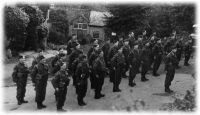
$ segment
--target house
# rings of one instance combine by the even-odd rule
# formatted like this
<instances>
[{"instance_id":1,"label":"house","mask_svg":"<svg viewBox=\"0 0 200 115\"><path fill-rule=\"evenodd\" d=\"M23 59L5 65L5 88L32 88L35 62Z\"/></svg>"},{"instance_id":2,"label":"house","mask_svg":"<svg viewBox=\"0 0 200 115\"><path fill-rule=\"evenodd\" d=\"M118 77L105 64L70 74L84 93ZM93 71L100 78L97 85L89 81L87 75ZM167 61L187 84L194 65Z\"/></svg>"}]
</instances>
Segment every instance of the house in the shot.
<instances>
[{"instance_id":1,"label":"house","mask_svg":"<svg viewBox=\"0 0 200 115\"><path fill-rule=\"evenodd\" d=\"M54 9L61 8L66 10L68 20L69 24L69 31L68 35L71 36L72 34L76 34L79 41L81 41L84 39L92 39L92 38L104 40L105 38L105 32L104 30L106 26L105 22L105 18L106 16L110 16L111 15L107 12L93 11L89 9L83 9L79 6L67 6L65 5L63 6L56 7L54 6L50 8Z\"/></svg>"}]
</instances>

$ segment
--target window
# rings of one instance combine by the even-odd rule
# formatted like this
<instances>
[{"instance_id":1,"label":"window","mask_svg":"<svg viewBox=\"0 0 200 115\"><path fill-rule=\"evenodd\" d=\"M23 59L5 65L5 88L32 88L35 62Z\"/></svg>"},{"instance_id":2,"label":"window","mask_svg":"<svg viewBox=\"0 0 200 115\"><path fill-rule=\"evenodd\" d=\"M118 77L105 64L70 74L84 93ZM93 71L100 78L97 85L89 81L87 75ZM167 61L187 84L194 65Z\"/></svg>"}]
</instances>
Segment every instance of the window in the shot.
<instances>
[{"instance_id":1,"label":"window","mask_svg":"<svg viewBox=\"0 0 200 115\"><path fill-rule=\"evenodd\" d=\"M78 24L75 24L73 25L75 30L76 29L78 28Z\"/></svg>"},{"instance_id":2,"label":"window","mask_svg":"<svg viewBox=\"0 0 200 115\"><path fill-rule=\"evenodd\" d=\"M82 29L87 29L87 24L83 24L82 27Z\"/></svg>"},{"instance_id":3,"label":"window","mask_svg":"<svg viewBox=\"0 0 200 115\"><path fill-rule=\"evenodd\" d=\"M99 38L99 31L94 31L93 34L93 38Z\"/></svg>"},{"instance_id":4,"label":"window","mask_svg":"<svg viewBox=\"0 0 200 115\"><path fill-rule=\"evenodd\" d=\"M85 23L75 23L74 25L73 23L73 28L76 29L82 29L87 30L87 24Z\"/></svg>"}]
</instances>

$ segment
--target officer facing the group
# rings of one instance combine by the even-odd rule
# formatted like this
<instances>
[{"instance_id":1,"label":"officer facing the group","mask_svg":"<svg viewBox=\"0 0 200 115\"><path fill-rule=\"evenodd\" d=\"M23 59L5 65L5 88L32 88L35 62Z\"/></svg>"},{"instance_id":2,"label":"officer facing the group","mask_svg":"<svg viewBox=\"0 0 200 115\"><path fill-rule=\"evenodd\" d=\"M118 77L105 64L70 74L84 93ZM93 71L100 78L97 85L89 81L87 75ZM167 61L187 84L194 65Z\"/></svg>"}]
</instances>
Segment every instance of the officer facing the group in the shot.
<instances>
[{"instance_id":1,"label":"officer facing the group","mask_svg":"<svg viewBox=\"0 0 200 115\"><path fill-rule=\"evenodd\" d=\"M175 71L178 61L176 55L176 51L177 51L176 47L172 47L172 51L166 56L165 63L166 72L165 85L165 92L169 93L174 92L169 88L173 79L174 79Z\"/></svg>"},{"instance_id":2,"label":"officer facing the group","mask_svg":"<svg viewBox=\"0 0 200 115\"><path fill-rule=\"evenodd\" d=\"M119 90L119 85L121 81L122 75L123 77L123 73L125 66L125 58L122 52L122 48L123 47L119 48L117 55L116 53L115 55L111 60L111 67L112 65L114 72L115 70L115 76L113 78L113 92L121 92L120 88Z\"/></svg>"},{"instance_id":3,"label":"officer facing the group","mask_svg":"<svg viewBox=\"0 0 200 115\"><path fill-rule=\"evenodd\" d=\"M46 108L45 104L44 106L43 103L44 99L45 101L46 90L47 82L49 73L48 72L49 68L48 70L48 65L44 64L46 63L45 59L43 59L36 65L35 65L32 75L32 81L35 85L35 87L36 95L35 100L37 104L37 108L39 109Z\"/></svg>"},{"instance_id":4,"label":"officer facing the group","mask_svg":"<svg viewBox=\"0 0 200 115\"><path fill-rule=\"evenodd\" d=\"M95 60L93 64L93 68L95 75L95 81L96 85L95 90L95 99L98 99L105 96L105 95L101 93L102 87L104 83L104 78L108 70L106 67L106 66L103 56L103 52L102 50L98 50L98 56L96 60Z\"/></svg>"},{"instance_id":5,"label":"officer facing the group","mask_svg":"<svg viewBox=\"0 0 200 115\"><path fill-rule=\"evenodd\" d=\"M60 111L66 111L61 107L63 107L66 99L67 91L67 87L69 84L70 80L68 75L66 71L66 66L65 64L61 67L60 71L57 72L55 76L52 80L52 84L55 89L55 93L57 105L57 110Z\"/></svg>"},{"instance_id":6,"label":"officer facing the group","mask_svg":"<svg viewBox=\"0 0 200 115\"><path fill-rule=\"evenodd\" d=\"M83 61L80 62L77 66L76 73L75 71L76 81L76 91L77 95L78 105L82 106L86 105L86 104L83 99L86 95L88 82L87 81L87 80L89 76L89 67L86 56L84 56Z\"/></svg>"},{"instance_id":7,"label":"officer facing the group","mask_svg":"<svg viewBox=\"0 0 200 115\"><path fill-rule=\"evenodd\" d=\"M14 68L14 70L12 76L13 80L17 85L17 96L16 96L18 103L18 105L21 105L23 103L27 103L29 102L24 100L24 99L26 91L27 78L28 76L29 71L26 64L25 63L25 59L23 55L19 60L19 62Z\"/></svg>"}]
</instances>

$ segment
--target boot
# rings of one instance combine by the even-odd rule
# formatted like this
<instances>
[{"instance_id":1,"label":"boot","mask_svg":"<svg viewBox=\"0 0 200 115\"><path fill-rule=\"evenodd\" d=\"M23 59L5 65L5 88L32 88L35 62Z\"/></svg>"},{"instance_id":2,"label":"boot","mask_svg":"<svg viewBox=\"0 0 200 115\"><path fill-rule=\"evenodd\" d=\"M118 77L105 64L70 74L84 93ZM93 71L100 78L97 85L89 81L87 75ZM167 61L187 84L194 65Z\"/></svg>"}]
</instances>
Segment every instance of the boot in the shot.
<instances>
[{"instance_id":1,"label":"boot","mask_svg":"<svg viewBox=\"0 0 200 115\"><path fill-rule=\"evenodd\" d=\"M48 107L47 106L42 104L41 102L41 107L44 108Z\"/></svg>"},{"instance_id":2,"label":"boot","mask_svg":"<svg viewBox=\"0 0 200 115\"><path fill-rule=\"evenodd\" d=\"M169 88L165 88L165 92L168 93L174 93L172 92L174 91Z\"/></svg>"},{"instance_id":3,"label":"boot","mask_svg":"<svg viewBox=\"0 0 200 115\"><path fill-rule=\"evenodd\" d=\"M141 80L143 82L145 82L149 80L150 79L148 79L144 77L142 77Z\"/></svg>"},{"instance_id":4,"label":"boot","mask_svg":"<svg viewBox=\"0 0 200 115\"><path fill-rule=\"evenodd\" d=\"M57 111L61 112L65 112L67 111L62 108L57 108Z\"/></svg>"},{"instance_id":5,"label":"boot","mask_svg":"<svg viewBox=\"0 0 200 115\"><path fill-rule=\"evenodd\" d=\"M100 97L105 97L105 94L101 94L100 92Z\"/></svg>"},{"instance_id":6,"label":"boot","mask_svg":"<svg viewBox=\"0 0 200 115\"><path fill-rule=\"evenodd\" d=\"M18 105L21 105L23 103L20 101L18 101Z\"/></svg>"},{"instance_id":7,"label":"boot","mask_svg":"<svg viewBox=\"0 0 200 115\"><path fill-rule=\"evenodd\" d=\"M137 84L135 83L131 82L133 83L129 83L130 88L131 87L133 87Z\"/></svg>"},{"instance_id":8,"label":"boot","mask_svg":"<svg viewBox=\"0 0 200 115\"><path fill-rule=\"evenodd\" d=\"M23 99L21 102L23 103L27 103L29 102Z\"/></svg>"},{"instance_id":9,"label":"boot","mask_svg":"<svg viewBox=\"0 0 200 115\"><path fill-rule=\"evenodd\" d=\"M42 109L43 107L42 108L41 103L37 102L37 109Z\"/></svg>"}]
</instances>

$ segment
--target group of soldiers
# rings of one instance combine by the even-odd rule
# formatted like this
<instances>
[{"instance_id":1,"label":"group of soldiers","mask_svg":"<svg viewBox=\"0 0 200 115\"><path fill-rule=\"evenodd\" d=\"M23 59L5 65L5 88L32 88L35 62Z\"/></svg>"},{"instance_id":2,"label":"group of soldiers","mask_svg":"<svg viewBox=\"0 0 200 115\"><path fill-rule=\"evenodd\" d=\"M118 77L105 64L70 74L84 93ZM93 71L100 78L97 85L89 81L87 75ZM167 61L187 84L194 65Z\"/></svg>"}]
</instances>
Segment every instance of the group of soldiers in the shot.
<instances>
[{"instance_id":1,"label":"group of soldiers","mask_svg":"<svg viewBox=\"0 0 200 115\"><path fill-rule=\"evenodd\" d=\"M43 103L45 99L47 83L49 76L53 76L51 82L55 90L55 98L57 105L57 111L65 111L63 108L66 99L67 91L71 78L76 89L77 99L78 105L82 106L86 105L84 98L86 94L88 87L88 79L90 80L91 88L94 92L94 98L99 99L105 96L105 94L102 94L102 89L104 82L104 78L108 75L110 81L113 85L113 92L121 92L121 89L119 87L122 78L128 78L128 83L127 83L130 87L134 87L136 85L135 78L138 73L141 73L141 82L147 82L149 79L146 78L146 74L152 70L152 75L156 77L160 75L157 72L163 60L165 64L166 77L164 86L165 88L165 92L169 93L173 92L170 88L170 86L175 74L175 69L180 68L179 63L183 54L185 55L185 60L184 65L187 66L190 64L188 62L191 56L192 50L192 39L188 39L185 44L182 39L177 39L175 32L168 38L161 39L157 37L155 32L148 38L145 31L143 31L141 36L136 39L133 32L130 32L128 37L129 38L125 39L121 36L117 38L116 36L113 44L110 43L109 40L104 42L104 44L100 45L97 40L94 40L91 47L87 53L88 54L84 54L77 40L76 35L73 35L67 46L67 54L60 50L58 54L54 57L50 64L47 64L46 60L42 52L34 59L30 68L26 67L24 55L21 57L18 64L15 66L13 74L12 73L13 80L17 85L17 96L18 106L24 103L28 103L28 101L24 100L26 90L27 78L29 73L31 77L33 84L35 88L36 95L35 100L38 109L47 108ZM126 74L129 72L129 75Z\"/></svg>"}]
</instances>

